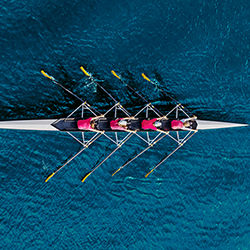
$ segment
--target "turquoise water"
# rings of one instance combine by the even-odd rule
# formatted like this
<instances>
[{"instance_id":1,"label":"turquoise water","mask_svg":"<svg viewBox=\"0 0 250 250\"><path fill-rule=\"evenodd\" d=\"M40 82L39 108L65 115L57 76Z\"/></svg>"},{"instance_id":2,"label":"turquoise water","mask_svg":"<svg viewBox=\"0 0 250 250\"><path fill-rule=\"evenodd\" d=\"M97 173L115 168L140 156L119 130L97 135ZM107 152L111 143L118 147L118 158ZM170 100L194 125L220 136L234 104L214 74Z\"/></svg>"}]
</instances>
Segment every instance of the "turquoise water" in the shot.
<instances>
[{"instance_id":1,"label":"turquoise water","mask_svg":"<svg viewBox=\"0 0 250 250\"><path fill-rule=\"evenodd\" d=\"M249 127L223 130L200 131L181 149L146 179L144 175L175 146L169 139L164 140L113 177L112 173L132 156L144 149L146 145L134 137L119 151L88 178L85 183L81 182L82 177L115 148L103 136L89 149L54 176L48 183L43 182L47 177L80 149L80 145L67 135L54 132L30 132L2 130L0 136L0 174L1 180L0 249L250 249L249 198L250 179L249 174L250 153L249 148ZM114 103L99 90L88 84L79 68L81 64L99 80L132 113L143 104L132 93L127 91L109 71L114 70L122 75L126 81L163 111L167 100L139 75L143 72L153 79L157 79L162 87L201 119L246 123L250 123L249 101L250 97L249 83L250 1L141 1L70 1L66 0L48 1L10 1L4 0L0 8L0 21L1 69L0 80L1 120L44 118L56 118L69 114L79 103L41 75L39 70L43 69L102 112Z\"/></svg>"}]
</instances>

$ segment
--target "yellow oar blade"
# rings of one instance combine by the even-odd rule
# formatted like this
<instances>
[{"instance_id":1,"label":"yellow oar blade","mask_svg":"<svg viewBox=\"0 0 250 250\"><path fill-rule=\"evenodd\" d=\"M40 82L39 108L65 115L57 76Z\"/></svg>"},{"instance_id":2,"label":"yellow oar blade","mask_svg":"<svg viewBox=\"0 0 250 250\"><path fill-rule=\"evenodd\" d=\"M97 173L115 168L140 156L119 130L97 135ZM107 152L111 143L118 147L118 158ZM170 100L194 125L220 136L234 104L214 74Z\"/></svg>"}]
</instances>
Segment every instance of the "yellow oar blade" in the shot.
<instances>
[{"instance_id":1,"label":"yellow oar blade","mask_svg":"<svg viewBox=\"0 0 250 250\"><path fill-rule=\"evenodd\" d=\"M111 73L116 77L119 79L122 79L114 72L116 71L112 70Z\"/></svg>"},{"instance_id":2,"label":"yellow oar blade","mask_svg":"<svg viewBox=\"0 0 250 250\"><path fill-rule=\"evenodd\" d=\"M119 169L115 171L112 175L113 176L122 169L120 167Z\"/></svg>"},{"instance_id":3,"label":"yellow oar blade","mask_svg":"<svg viewBox=\"0 0 250 250\"><path fill-rule=\"evenodd\" d=\"M145 178L147 178L149 174L151 174L154 170L153 168L150 172L145 175Z\"/></svg>"},{"instance_id":4,"label":"yellow oar blade","mask_svg":"<svg viewBox=\"0 0 250 250\"><path fill-rule=\"evenodd\" d=\"M86 70L81 66L80 68L82 71L86 76L90 76Z\"/></svg>"},{"instance_id":5,"label":"yellow oar blade","mask_svg":"<svg viewBox=\"0 0 250 250\"><path fill-rule=\"evenodd\" d=\"M41 69L41 73L46 77L52 80L52 77L47 74L47 73L42 70Z\"/></svg>"},{"instance_id":6,"label":"yellow oar blade","mask_svg":"<svg viewBox=\"0 0 250 250\"><path fill-rule=\"evenodd\" d=\"M142 77L146 80L150 82L150 79L143 73L142 72Z\"/></svg>"},{"instance_id":7,"label":"yellow oar blade","mask_svg":"<svg viewBox=\"0 0 250 250\"><path fill-rule=\"evenodd\" d=\"M85 175L85 176L82 180L83 183L91 173L91 172Z\"/></svg>"},{"instance_id":8,"label":"yellow oar blade","mask_svg":"<svg viewBox=\"0 0 250 250\"><path fill-rule=\"evenodd\" d=\"M52 174L48 176L48 178L44 181L46 182L56 173L52 173Z\"/></svg>"}]
</instances>

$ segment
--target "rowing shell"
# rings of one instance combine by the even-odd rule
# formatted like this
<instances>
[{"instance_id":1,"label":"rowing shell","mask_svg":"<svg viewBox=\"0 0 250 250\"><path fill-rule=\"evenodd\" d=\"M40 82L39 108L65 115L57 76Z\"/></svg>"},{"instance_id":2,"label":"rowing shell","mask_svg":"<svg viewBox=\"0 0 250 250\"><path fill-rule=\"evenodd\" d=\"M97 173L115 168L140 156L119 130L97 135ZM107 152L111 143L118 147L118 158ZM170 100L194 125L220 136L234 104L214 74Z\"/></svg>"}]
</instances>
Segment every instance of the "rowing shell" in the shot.
<instances>
[{"instance_id":1,"label":"rowing shell","mask_svg":"<svg viewBox=\"0 0 250 250\"><path fill-rule=\"evenodd\" d=\"M57 127L56 124L60 123L66 119L64 118L60 118L62 119L55 120L51 119L31 120L26 120L4 121L0 121L0 129L9 129L22 130L45 131L59 131L63 132L67 131L82 132L90 132L77 129L76 125L77 121L77 119L73 121L71 120L67 122L68 121L64 122L69 124L69 127L65 126L66 127ZM232 128L239 127L248 126L248 124L244 124L224 122L205 120L196 120L197 125L196 129L199 130L219 129L226 128ZM115 118L100 118L100 120L106 121L108 121ZM118 131L113 131L109 129L108 129L104 131L107 132L120 132ZM140 119L140 120L147 119L146 117ZM137 132L146 131L144 130L140 130ZM71 125L74 124L74 126Z\"/></svg>"},{"instance_id":2,"label":"rowing shell","mask_svg":"<svg viewBox=\"0 0 250 250\"><path fill-rule=\"evenodd\" d=\"M248 124L231 123L215 121L199 120L187 109L159 87L157 83L152 81L142 73L143 78L152 84L175 104L175 107L166 114L164 114L155 107L134 89L123 81L114 71L110 71L128 88L148 104L134 115L132 119L128 120L129 124L129 130L125 131L117 131L111 130L110 125L111 120L117 119L117 112L123 111L125 117L131 117L131 114L101 85L82 67L79 67L92 83L100 87L115 103L103 116L99 111L92 107L85 101L59 83L51 76L46 73L42 70L42 74L69 93L82 102L82 104L66 117L56 120L52 119L0 121L0 129L8 129L42 131L53 131L66 132L81 145L81 150L55 171L47 177L46 182L85 150L101 136L104 136L117 146L111 153L89 172L83 176L82 183L110 157L128 141L132 136L136 136L146 143L147 147L137 155L125 163L114 172L113 176L122 169L151 148L165 137L168 137L177 143L177 147L160 161L157 165L148 172L145 176L146 177L162 164L187 142L199 130L230 128L248 126ZM161 126L157 131L143 130L141 126L142 121L146 119L151 119L155 117L149 117L149 112L153 112L157 117L161 119ZM89 131L79 130L77 126L77 122L82 119L86 119L91 116L84 116L86 111L90 112L92 117L96 117L95 131ZM187 131L177 130L172 130L171 125L171 120L187 118L190 120L190 126ZM81 110L81 117L74 117L72 116ZM81 138L76 136L71 132L80 132ZM115 114L114 117L107 116L112 110Z\"/></svg>"}]
</instances>

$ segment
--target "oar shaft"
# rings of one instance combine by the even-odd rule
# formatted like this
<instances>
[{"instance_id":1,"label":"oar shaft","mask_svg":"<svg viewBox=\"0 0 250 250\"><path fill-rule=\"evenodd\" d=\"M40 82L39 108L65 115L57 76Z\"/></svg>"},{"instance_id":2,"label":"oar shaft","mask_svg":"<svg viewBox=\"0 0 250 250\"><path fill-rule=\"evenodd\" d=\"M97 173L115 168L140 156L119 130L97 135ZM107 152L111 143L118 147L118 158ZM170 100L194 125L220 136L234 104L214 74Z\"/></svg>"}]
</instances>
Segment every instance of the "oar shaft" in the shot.
<instances>
[{"instance_id":1,"label":"oar shaft","mask_svg":"<svg viewBox=\"0 0 250 250\"><path fill-rule=\"evenodd\" d=\"M167 156L160 161L150 172L145 175L146 179L150 173L151 174L156 168L157 168L165 161L179 149L182 145L181 143L178 147Z\"/></svg>"},{"instance_id":2,"label":"oar shaft","mask_svg":"<svg viewBox=\"0 0 250 250\"><path fill-rule=\"evenodd\" d=\"M66 91L67 92L72 95L83 103L85 103L85 101L75 94L59 83L53 78L55 77L50 76L45 72L42 70L41 69L41 73L46 77L50 79L56 84ZM101 114L100 112L92 107L90 108L92 109L99 114Z\"/></svg>"},{"instance_id":3,"label":"oar shaft","mask_svg":"<svg viewBox=\"0 0 250 250\"><path fill-rule=\"evenodd\" d=\"M152 147L167 135L165 134L159 138L149 146L145 149L132 159L121 167L123 168L127 165L133 161L145 152L150 148Z\"/></svg>"},{"instance_id":4,"label":"oar shaft","mask_svg":"<svg viewBox=\"0 0 250 250\"><path fill-rule=\"evenodd\" d=\"M136 94L143 100L147 103L149 103L149 101L140 94L133 88L129 85L125 83L122 79L120 79L123 84L127 87L133 92Z\"/></svg>"},{"instance_id":5,"label":"oar shaft","mask_svg":"<svg viewBox=\"0 0 250 250\"><path fill-rule=\"evenodd\" d=\"M75 94L66 88L55 80L54 77L49 76L47 73L42 70L41 73L45 76L50 79L56 84L69 93L78 99L82 102L84 103L84 100L83 100Z\"/></svg>"},{"instance_id":6,"label":"oar shaft","mask_svg":"<svg viewBox=\"0 0 250 250\"><path fill-rule=\"evenodd\" d=\"M118 102L105 88L93 79L90 79L95 83L109 96L114 102L118 103Z\"/></svg>"},{"instance_id":7,"label":"oar shaft","mask_svg":"<svg viewBox=\"0 0 250 250\"><path fill-rule=\"evenodd\" d=\"M118 147L114 150L104 159L92 170L92 173L98 168L109 158L120 148L120 146L116 146Z\"/></svg>"},{"instance_id":8,"label":"oar shaft","mask_svg":"<svg viewBox=\"0 0 250 250\"><path fill-rule=\"evenodd\" d=\"M119 169L121 169L128 165L129 164L141 155L145 152L154 145L151 145L149 146L142 151L137 155L130 160L126 163Z\"/></svg>"},{"instance_id":9,"label":"oar shaft","mask_svg":"<svg viewBox=\"0 0 250 250\"><path fill-rule=\"evenodd\" d=\"M149 146L142 151L137 155L130 160L122 166L115 172L111 175L113 176L119 171L129 164L145 152L152 147L167 135L165 134L159 138L155 141Z\"/></svg>"},{"instance_id":10,"label":"oar shaft","mask_svg":"<svg viewBox=\"0 0 250 250\"><path fill-rule=\"evenodd\" d=\"M69 163L74 159L81 153L86 149L87 149L90 144L91 144L101 136L102 135L101 133L98 135L87 144L76 154L71 158L63 165L60 167L45 180L45 182L46 182L58 172Z\"/></svg>"},{"instance_id":11,"label":"oar shaft","mask_svg":"<svg viewBox=\"0 0 250 250\"><path fill-rule=\"evenodd\" d=\"M131 133L127 138L127 139L122 142L122 144L118 144L120 145L110 154L100 163L95 167L96 168L91 171L93 172L100 166L111 156L120 148L121 148L122 145L123 144L128 140L129 140L129 138L133 136L134 133Z\"/></svg>"},{"instance_id":12,"label":"oar shaft","mask_svg":"<svg viewBox=\"0 0 250 250\"><path fill-rule=\"evenodd\" d=\"M172 155L183 145L181 143L178 147L167 156L160 161L153 169L154 170L158 167Z\"/></svg>"},{"instance_id":13,"label":"oar shaft","mask_svg":"<svg viewBox=\"0 0 250 250\"><path fill-rule=\"evenodd\" d=\"M149 103L149 101L146 99L135 90L130 86L131 85L126 84L127 87L136 94L143 100L148 103ZM164 114L152 105L151 104L150 102L150 106L150 107L154 109L156 111L162 116L164 116ZM122 82L122 79L121 80Z\"/></svg>"},{"instance_id":14,"label":"oar shaft","mask_svg":"<svg viewBox=\"0 0 250 250\"><path fill-rule=\"evenodd\" d=\"M85 176L82 180L83 183L90 174L91 174L97 169L110 157L120 148L121 148L122 145L126 143L125 142L129 140L130 138L131 137L132 137L134 133L131 132L131 133L122 143L118 145L116 149L109 154L103 161L102 159L102 162L97 165L93 170L86 175Z\"/></svg>"},{"instance_id":15,"label":"oar shaft","mask_svg":"<svg viewBox=\"0 0 250 250\"><path fill-rule=\"evenodd\" d=\"M81 66L80 68L85 75L88 76L89 79L96 84L110 97L114 102L118 103L118 102L105 88L96 81L92 78L94 77L90 77L92 76Z\"/></svg>"},{"instance_id":16,"label":"oar shaft","mask_svg":"<svg viewBox=\"0 0 250 250\"><path fill-rule=\"evenodd\" d=\"M56 174L58 172L64 167L68 164L74 159L81 153L86 149L89 147L85 146L71 158L64 164L54 172Z\"/></svg>"},{"instance_id":17,"label":"oar shaft","mask_svg":"<svg viewBox=\"0 0 250 250\"><path fill-rule=\"evenodd\" d=\"M127 87L133 92L137 95L143 100L147 103L149 103L149 101L139 93L133 88L129 85L124 82L121 78L122 77L119 77L113 70L111 71L113 75L119 79L122 83L123 84ZM150 106L162 116L164 116L161 112L150 103Z\"/></svg>"},{"instance_id":18,"label":"oar shaft","mask_svg":"<svg viewBox=\"0 0 250 250\"><path fill-rule=\"evenodd\" d=\"M164 162L172 155L181 147L196 133L196 130L193 134L192 132L192 135L191 135L181 144L174 150L168 155L159 162L150 172L145 175L146 179L147 178L149 174L150 174Z\"/></svg>"},{"instance_id":19,"label":"oar shaft","mask_svg":"<svg viewBox=\"0 0 250 250\"><path fill-rule=\"evenodd\" d=\"M85 75L88 76L89 79L100 87L118 106L119 104L119 108L128 116L131 116L131 114L123 107L122 106L104 87L94 80L92 76L81 66L80 68Z\"/></svg>"},{"instance_id":20,"label":"oar shaft","mask_svg":"<svg viewBox=\"0 0 250 250\"><path fill-rule=\"evenodd\" d=\"M180 104L182 108L186 110L187 112L193 116L193 115L188 109L183 106L176 100L166 92L158 86L152 81L143 73L142 72L142 77L146 80L148 81L155 86L163 93L167 96L173 101L177 104Z\"/></svg>"}]
</instances>

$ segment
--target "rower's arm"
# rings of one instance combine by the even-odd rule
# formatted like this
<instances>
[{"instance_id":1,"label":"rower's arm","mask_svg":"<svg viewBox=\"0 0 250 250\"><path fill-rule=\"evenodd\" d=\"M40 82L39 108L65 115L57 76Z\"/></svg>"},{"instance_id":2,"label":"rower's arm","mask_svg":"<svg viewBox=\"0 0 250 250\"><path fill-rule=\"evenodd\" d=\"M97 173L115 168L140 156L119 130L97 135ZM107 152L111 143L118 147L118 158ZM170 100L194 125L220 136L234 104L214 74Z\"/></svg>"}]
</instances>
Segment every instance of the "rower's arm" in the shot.
<instances>
[{"instance_id":1,"label":"rower's arm","mask_svg":"<svg viewBox=\"0 0 250 250\"><path fill-rule=\"evenodd\" d=\"M103 131L95 129L91 129L90 131L97 132L98 133L102 133L102 134L106 131Z\"/></svg>"},{"instance_id":2,"label":"rower's arm","mask_svg":"<svg viewBox=\"0 0 250 250\"><path fill-rule=\"evenodd\" d=\"M104 115L100 115L100 116L93 117L92 120L94 120L98 119L102 117L104 117Z\"/></svg>"},{"instance_id":3,"label":"rower's arm","mask_svg":"<svg viewBox=\"0 0 250 250\"><path fill-rule=\"evenodd\" d=\"M137 132L137 130L133 130L125 129L126 132L133 132L133 133Z\"/></svg>"},{"instance_id":4,"label":"rower's arm","mask_svg":"<svg viewBox=\"0 0 250 250\"><path fill-rule=\"evenodd\" d=\"M194 117L186 118L187 119L182 119L183 121L184 122L192 120L196 120L197 118L195 115Z\"/></svg>"},{"instance_id":5,"label":"rower's arm","mask_svg":"<svg viewBox=\"0 0 250 250\"><path fill-rule=\"evenodd\" d=\"M157 118L157 120L164 119L168 119L167 116L164 116Z\"/></svg>"},{"instance_id":6,"label":"rower's arm","mask_svg":"<svg viewBox=\"0 0 250 250\"><path fill-rule=\"evenodd\" d=\"M125 120L135 120L136 118L132 116L133 117L128 117L122 118L123 120L127 119Z\"/></svg>"}]
</instances>

